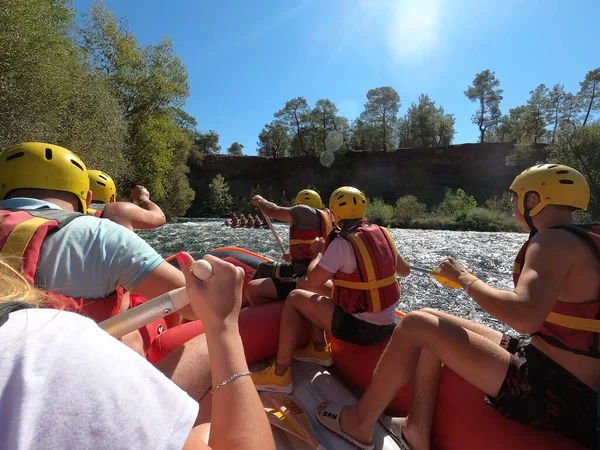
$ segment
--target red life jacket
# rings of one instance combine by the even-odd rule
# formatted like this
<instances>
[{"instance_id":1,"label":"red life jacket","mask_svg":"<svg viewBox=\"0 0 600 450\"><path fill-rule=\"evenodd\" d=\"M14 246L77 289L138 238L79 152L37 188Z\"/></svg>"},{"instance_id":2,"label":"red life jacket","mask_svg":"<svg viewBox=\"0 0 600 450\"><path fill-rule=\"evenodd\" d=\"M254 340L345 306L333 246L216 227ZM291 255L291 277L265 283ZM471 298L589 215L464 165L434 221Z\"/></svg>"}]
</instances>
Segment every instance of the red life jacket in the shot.
<instances>
[{"instance_id":1,"label":"red life jacket","mask_svg":"<svg viewBox=\"0 0 600 450\"><path fill-rule=\"evenodd\" d=\"M292 259L292 263L310 262L313 258L313 253L311 249L311 244L315 238L322 237L326 240L326 247L329 242L329 236L333 229L333 223L334 219L332 213L327 208L314 210L319 214L320 222L319 228L298 230L294 225L290 225L290 255Z\"/></svg>"},{"instance_id":2,"label":"red life jacket","mask_svg":"<svg viewBox=\"0 0 600 450\"><path fill-rule=\"evenodd\" d=\"M30 284L34 285L42 245L46 237L66 226L72 221L84 215L77 213L59 210L47 209L43 210L0 210L0 256L17 271L21 273ZM119 287L113 294L101 299L90 299L69 297L61 294L49 292L50 295L58 300L57 306L73 312L77 312L97 322L101 322L119 313L121 306L123 294L123 289Z\"/></svg>"},{"instance_id":3,"label":"red life jacket","mask_svg":"<svg viewBox=\"0 0 600 450\"><path fill-rule=\"evenodd\" d=\"M582 355L600 358L599 334L600 330L600 300L586 303L568 303L557 301L552 311L548 316L540 329L534 335L539 336L551 345ZM569 226L553 227L557 229L562 229L578 235L592 248L600 260L600 225L584 226ZM516 287L525 261L526 252L530 241L528 240L518 252L513 268L513 280Z\"/></svg>"},{"instance_id":4,"label":"red life jacket","mask_svg":"<svg viewBox=\"0 0 600 450\"><path fill-rule=\"evenodd\" d=\"M87 214L90 215L100 218L102 218L103 217L104 211L107 205L105 204L98 203L96 204L92 203L87 209Z\"/></svg>"},{"instance_id":5,"label":"red life jacket","mask_svg":"<svg viewBox=\"0 0 600 450\"><path fill-rule=\"evenodd\" d=\"M352 232L348 234L338 234L352 244L357 262L357 269L352 274L336 273L333 278L332 300L348 313L373 312L379 312L396 303L400 297L400 288L395 271L397 251L393 239L387 229L374 224L361 224Z\"/></svg>"}]
</instances>

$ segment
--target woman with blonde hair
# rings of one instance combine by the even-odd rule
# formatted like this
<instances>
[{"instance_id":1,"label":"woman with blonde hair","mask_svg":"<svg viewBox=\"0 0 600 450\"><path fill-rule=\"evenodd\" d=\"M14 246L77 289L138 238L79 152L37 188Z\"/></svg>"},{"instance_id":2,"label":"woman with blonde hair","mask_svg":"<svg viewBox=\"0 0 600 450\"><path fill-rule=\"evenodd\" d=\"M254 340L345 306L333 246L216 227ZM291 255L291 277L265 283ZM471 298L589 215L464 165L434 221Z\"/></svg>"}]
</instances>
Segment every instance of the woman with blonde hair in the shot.
<instances>
[{"instance_id":1,"label":"woman with blonde hair","mask_svg":"<svg viewBox=\"0 0 600 450\"><path fill-rule=\"evenodd\" d=\"M274 449L273 438L259 398L249 376L237 325L244 271L216 258L206 257L213 268L213 275L204 282L195 278L191 269L193 260L188 254L179 254L178 259L187 281L187 292L193 307L205 324L209 353L219 354L219 358L212 358L211 371L213 383L210 437L205 444L206 427L198 426L198 404L170 380L139 355L103 331L91 320L77 314L46 307L57 306L55 300L28 284L21 275L4 262L0 261L0 440L6 449L54 448L75 449L153 448L168 449ZM232 417L243 418L234 427L230 426Z\"/></svg>"}]
</instances>

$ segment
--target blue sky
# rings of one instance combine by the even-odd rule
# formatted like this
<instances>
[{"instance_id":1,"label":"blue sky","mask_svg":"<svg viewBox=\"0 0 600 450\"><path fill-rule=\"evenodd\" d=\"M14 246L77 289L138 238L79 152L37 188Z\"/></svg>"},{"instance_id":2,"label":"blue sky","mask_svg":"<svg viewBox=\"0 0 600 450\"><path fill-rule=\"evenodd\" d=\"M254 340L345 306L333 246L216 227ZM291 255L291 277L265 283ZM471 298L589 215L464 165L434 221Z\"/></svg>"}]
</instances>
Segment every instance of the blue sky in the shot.
<instances>
[{"instance_id":1,"label":"blue sky","mask_svg":"<svg viewBox=\"0 0 600 450\"><path fill-rule=\"evenodd\" d=\"M504 91L503 112L526 101L531 90L542 82L550 87L556 83L564 84L567 91L576 92L586 72L600 65L597 48L600 39L595 31L600 8L599 0L321 0L265 0L257 2L244 0L199 1L195 0L104 0L108 8L118 16L124 17L141 44L156 43L162 36L169 35L188 70L191 94L186 110L197 119L199 130L214 129L220 134L223 151L234 141L242 142L246 154L255 155L257 135L288 99L304 96L312 107L319 98L330 98L343 115L353 120L362 111L368 89L389 84L399 92L402 104L400 115L424 92L456 118L455 143L476 142L478 133L470 118L476 107L462 94L478 72L488 68L496 72ZM78 12L86 11L92 0L73 0Z\"/></svg>"}]
</instances>

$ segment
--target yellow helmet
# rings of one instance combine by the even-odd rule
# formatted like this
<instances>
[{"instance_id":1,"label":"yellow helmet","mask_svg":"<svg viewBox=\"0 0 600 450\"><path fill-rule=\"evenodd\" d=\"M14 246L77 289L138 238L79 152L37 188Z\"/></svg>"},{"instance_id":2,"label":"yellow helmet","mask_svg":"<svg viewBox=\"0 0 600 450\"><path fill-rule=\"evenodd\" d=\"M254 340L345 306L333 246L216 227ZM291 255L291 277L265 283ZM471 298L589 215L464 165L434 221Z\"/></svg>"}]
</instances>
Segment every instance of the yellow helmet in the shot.
<instances>
[{"instance_id":1,"label":"yellow helmet","mask_svg":"<svg viewBox=\"0 0 600 450\"><path fill-rule=\"evenodd\" d=\"M517 195L518 210L525 215L525 197L528 192L538 192L541 202L529 211L529 216L533 217L541 211L546 205L557 205L570 206L582 210L586 210L590 200L590 187L584 176L578 171L568 166L556 164L543 164L529 168L516 177L509 189Z\"/></svg>"},{"instance_id":2,"label":"yellow helmet","mask_svg":"<svg viewBox=\"0 0 600 450\"><path fill-rule=\"evenodd\" d=\"M295 205L305 205L316 209L320 209L323 207L322 200L320 196L316 191L308 189L304 189L297 194L295 201Z\"/></svg>"},{"instance_id":3,"label":"yellow helmet","mask_svg":"<svg viewBox=\"0 0 600 450\"><path fill-rule=\"evenodd\" d=\"M102 202L108 204L116 201L116 187L114 182L110 176L103 172L98 170L88 170L88 175L90 183L90 189L92 192L92 201Z\"/></svg>"},{"instance_id":4,"label":"yellow helmet","mask_svg":"<svg viewBox=\"0 0 600 450\"><path fill-rule=\"evenodd\" d=\"M336 221L351 219L361 219L365 217L367 202L366 198L363 192L353 187L343 186L334 191L330 198L329 207L334 216Z\"/></svg>"},{"instance_id":5,"label":"yellow helmet","mask_svg":"<svg viewBox=\"0 0 600 450\"><path fill-rule=\"evenodd\" d=\"M11 190L31 188L38 189L45 189L68 192L77 196L80 201L82 212L87 212L87 195L89 188L89 181L86 166L79 157L67 149L56 145L38 142L28 142L17 145L0 155L0 172L3 176L0 180L0 200L5 198Z\"/></svg>"}]
</instances>

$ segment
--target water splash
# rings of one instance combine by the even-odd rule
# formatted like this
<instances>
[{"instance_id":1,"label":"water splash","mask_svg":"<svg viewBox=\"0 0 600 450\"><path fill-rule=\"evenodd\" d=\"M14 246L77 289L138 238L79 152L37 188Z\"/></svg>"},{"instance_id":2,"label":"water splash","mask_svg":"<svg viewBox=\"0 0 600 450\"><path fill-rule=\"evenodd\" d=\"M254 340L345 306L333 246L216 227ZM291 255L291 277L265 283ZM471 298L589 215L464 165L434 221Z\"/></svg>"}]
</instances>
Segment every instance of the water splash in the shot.
<instances>
[{"instance_id":1,"label":"water splash","mask_svg":"<svg viewBox=\"0 0 600 450\"><path fill-rule=\"evenodd\" d=\"M451 256L469 265L475 275L494 287L502 289L512 289L512 262L519 248L527 238L527 234L517 233L463 232L447 231L390 229L391 233L401 254L412 264L433 269L437 267L444 257ZM277 260L281 253L269 230L251 229L233 229L223 226L223 219L185 219L185 221L169 223L158 229L138 232L164 257L183 251L197 251L224 246L238 246ZM426 307L436 308L483 324L500 331L515 334L510 328L490 316L462 291L445 288L430 277L412 274L401 281L402 293L398 306L402 311L410 311ZM284 247L288 245L288 225L276 222L274 226L282 240Z\"/></svg>"}]
</instances>

